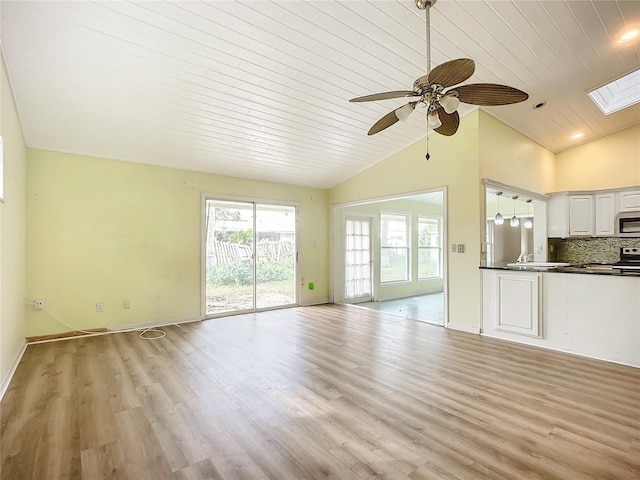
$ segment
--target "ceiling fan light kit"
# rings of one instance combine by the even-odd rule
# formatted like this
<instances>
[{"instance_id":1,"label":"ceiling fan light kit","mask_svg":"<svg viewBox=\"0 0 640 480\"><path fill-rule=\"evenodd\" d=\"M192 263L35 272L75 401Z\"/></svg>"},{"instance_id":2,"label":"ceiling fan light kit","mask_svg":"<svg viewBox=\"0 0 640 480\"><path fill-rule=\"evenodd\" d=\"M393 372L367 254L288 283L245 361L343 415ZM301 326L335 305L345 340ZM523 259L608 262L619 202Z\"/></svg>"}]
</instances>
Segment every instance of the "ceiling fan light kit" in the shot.
<instances>
[{"instance_id":1,"label":"ceiling fan light kit","mask_svg":"<svg viewBox=\"0 0 640 480\"><path fill-rule=\"evenodd\" d=\"M415 0L416 7L426 12L426 42L427 74L420 77L413 83L413 90L392 91L368 95L351 99L350 102L366 102L405 97L413 100L403 106L392 110L372 126L367 135L373 135L391 126L399 121L406 121L418 103L427 109L427 126L442 135L449 136L455 134L459 126L459 116L457 109L461 103L483 106L507 105L524 101L528 98L528 94L512 87L497 84L483 83L456 86L471 77L475 70L475 63L472 59L464 58L452 60L438 66L431 70L430 51L430 22L429 11L435 4L437 0Z\"/></svg>"}]
</instances>

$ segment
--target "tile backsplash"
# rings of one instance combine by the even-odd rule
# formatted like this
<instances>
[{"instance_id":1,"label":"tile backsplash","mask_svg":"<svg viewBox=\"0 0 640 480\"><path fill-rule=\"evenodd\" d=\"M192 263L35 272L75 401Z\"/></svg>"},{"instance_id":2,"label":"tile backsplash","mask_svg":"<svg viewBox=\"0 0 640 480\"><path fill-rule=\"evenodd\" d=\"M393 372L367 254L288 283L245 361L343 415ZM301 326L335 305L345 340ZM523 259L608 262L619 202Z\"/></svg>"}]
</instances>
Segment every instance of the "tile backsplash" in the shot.
<instances>
[{"instance_id":1,"label":"tile backsplash","mask_svg":"<svg viewBox=\"0 0 640 480\"><path fill-rule=\"evenodd\" d=\"M620 247L635 247L640 248L640 238L629 238L604 237L600 238L590 238L558 239L555 246L557 250L557 261L565 261L573 264L586 263L613 263L619 261Z\"/></svg>"}]
</instances>

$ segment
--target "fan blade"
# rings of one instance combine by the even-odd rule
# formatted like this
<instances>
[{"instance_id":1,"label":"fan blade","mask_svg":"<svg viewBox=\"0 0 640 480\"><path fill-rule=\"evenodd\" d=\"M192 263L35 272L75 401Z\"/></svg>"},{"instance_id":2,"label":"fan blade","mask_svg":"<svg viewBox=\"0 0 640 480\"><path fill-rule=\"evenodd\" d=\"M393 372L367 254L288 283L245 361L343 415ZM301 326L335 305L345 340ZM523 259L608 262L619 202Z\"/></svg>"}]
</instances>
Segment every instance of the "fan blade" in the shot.
<instances>
[{"instance_id":1,"label":"fan blade","mask_svg":"<svg viewBox=\"0 0 640 480\"><path fill-rule=\"evenodd\" d=\"M449 114L446 113L442 107L437 110L439 118L442 123L442 125L434 130L440 134L447 136L451 136L456 133L460 122L459 118L459 114L455 110L453 113Z\"/></svg>"},{"instance_id":2,"label":"fan blade","mask_svg":"<svg viewBox=\"0 0 640 480\"><path fill-rule=\"evenodd\" d=\"M368 132L369 136L373 135L385 129L398 122L400 120L396 114L396 109L390 112L384 116L373 125Z\"/></svg>"},{"instance_id":3,"label":"fan blade","mask_svg":"<svg viewBox=\"0 0 640 480\"><path fill-rule=\"evenodd\" d=\"M458 98L461 102L481 106L497 106L518 103L527 100L529 96L524 92L512 87L495 84L479 83L481 84L470 84L457 87L454 90L458 92Z\"/></svg>"},{"instance_id":4,"label":"fan blade","mask_svg":"<svg viewBox=\"0 0 640 480\"><path fill-rule=\"evenodd\" d=\"M389 91L391 92L386 92L375 94L354 98L349 100L349 102L364 102L382 100L403 97L418 96L417 92L411 91Z\"/></svg>"},{"instance_id":5,"label":"fan blade","mask_svg":"<svg viewBox=\"0 0 640 480\"><path fill-rule=\"evenodd\" d=\"M465 58L450 61L436 67L428 74L428 83L431 85L436 84L441 85L446 88L460 83L468 79L475 72L475 64L473 60Z\"/></svg>"}]
</instances>

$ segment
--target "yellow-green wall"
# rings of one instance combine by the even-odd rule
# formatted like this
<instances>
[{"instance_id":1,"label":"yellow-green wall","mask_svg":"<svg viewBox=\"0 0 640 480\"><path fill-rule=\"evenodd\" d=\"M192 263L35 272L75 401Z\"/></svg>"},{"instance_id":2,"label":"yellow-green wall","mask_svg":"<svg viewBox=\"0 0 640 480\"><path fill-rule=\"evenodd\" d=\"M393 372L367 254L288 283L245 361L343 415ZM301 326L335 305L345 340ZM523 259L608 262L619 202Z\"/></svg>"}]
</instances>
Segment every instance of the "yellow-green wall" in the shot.
<instances>
[{"instance_id":1,"label":"yellow-green wall","mask_svg":"<svg viewBox=\"0 0 640 480\"><path fill-rule=\"evenodd\" d=\"M326 301L329 297L328 230L328 191L283 185L126 162L32 149L28 149L27 215L27 296L45 299L47 308L62 321L75 328L96 328L150 322L199 318L201 314L201 192L300 203L299 215L301 276L315 283L315 290L301 290L302 304ZM27 336L40 335L70 330L58 324L44 312L27 309ZM105 304L105 312L98 313L94 305L99 302ZM131 299L132 309L123 309L123 299Z\"/></svg>"},{"instance_id":2,"label":"yellow-green wall","mask_svg":"<svg viewBox=\"0 0 640 480\"><path fill-rule=\"evenodd\" d=\"M430 136L430 161L425 160L425 141L421 140L332 189L329 198L331 205L370 198L374 198L447 186L448 207L448 243L465 244L465 254L450 254L448 261L449 322L462 327L480 327L480 275L478 270L480 255L480 189L478 147L479 121L478 111L474 111L462 118L459 130L453 137Z\"/></svg>"},{"instance_id":3,"label":"yellow-green wall","mask_svg":"<svg viewBox=\"0 0 640 480\"><path fill-rule=\"evenodd\" d=\"M540 193L550 192L554 186L555 166L555 154L483 111L479 111L480 129L479 143L480 173L481 178L487 178L522 189Z\"/></svg>"},{"instance_id":4,"label":"yellow-green wall","mask_svg":"<svg viewBox=\"0 0 640 480\"><path fill-rule=\"evenodd\" d=\"M4 176L4 203L0 203L0 383L4 388L10 372L25 343L24 303L25 293L25 218L26 151L21 128L14 104L13 99L4 64L2 66L0 89L0 132L3 138Z\"/></svg>"},{"instance_id":5,"label":"yellow-green wall","mask_svg":"<svg viewBox=\"0 0 640 480\"><path fill-rule=\"evenodd\" d=\"M561 153L556 156L555 180L553 191L580 190L590 190L634 186L640 185L640 124Z\"/></svg>"}]
</instances>

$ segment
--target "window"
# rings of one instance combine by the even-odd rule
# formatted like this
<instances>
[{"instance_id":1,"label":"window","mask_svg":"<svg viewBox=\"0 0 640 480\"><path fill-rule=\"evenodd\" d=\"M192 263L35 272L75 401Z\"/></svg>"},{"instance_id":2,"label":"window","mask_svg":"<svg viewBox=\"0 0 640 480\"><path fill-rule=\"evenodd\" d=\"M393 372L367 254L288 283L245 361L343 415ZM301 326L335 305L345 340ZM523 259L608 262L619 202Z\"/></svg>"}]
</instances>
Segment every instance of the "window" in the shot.
<instances>
[{"instance_id":1,"label":"window","mask_svg":"<svg viewBox=\"0 0 640 480\"><path fill-rule=\"evenodd\" d=\"M409 216L400 214L381 214L381 218L380 227L381 231L380 254L381 258L380 265L380 282L409 281L409 261L410 257L408 237L409 239Z\"/></svg>"},{"instance_id":2,"label":"window","mask_svg":"<svg viewBox=\"0 0 640 480\"><path fill-rule=\"evenodd\" d=\"M418 217L418 279L424 279L442 276L442 239L441 230L442 220L438 218L422 217Z\"/></svg>"}]
</instances>

